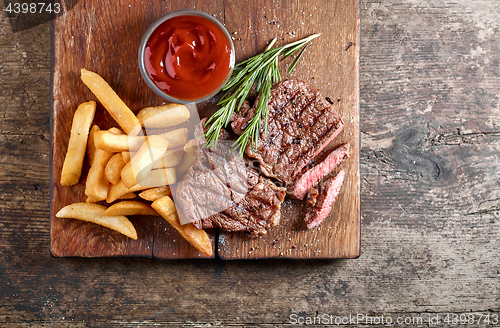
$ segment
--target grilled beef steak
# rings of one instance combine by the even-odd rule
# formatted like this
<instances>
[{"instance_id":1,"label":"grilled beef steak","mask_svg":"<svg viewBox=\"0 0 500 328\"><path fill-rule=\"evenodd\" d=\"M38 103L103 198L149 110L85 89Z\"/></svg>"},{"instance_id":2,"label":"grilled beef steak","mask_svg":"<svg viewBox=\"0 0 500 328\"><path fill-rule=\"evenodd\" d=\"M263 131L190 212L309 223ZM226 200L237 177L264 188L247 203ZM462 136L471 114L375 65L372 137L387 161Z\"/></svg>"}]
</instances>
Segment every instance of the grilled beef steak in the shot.
<instances>
[{"instance_id":1,"label":"grilled beef steak","mask_svg":"<svg viewBox=\"0 0 500 328\"><path fill-rule=\"evenodd\" d=\"M215 151L199 147L197 161L188 171L184 179L180 181L175 194L180 216L188 218L197 229L218 227L226 231L244 231L253 236L265 234L269 228L278 224L281 216L281 206L287 192L290 197L302 199L309 193L308 202L309 210L305 218L309 229L320 224L330 212L343 181L344 171L323 184L317 185L320 180L348 157L349 145L345 143L321 159L315 158L342 130L343 122L330 103L320 95L319 91L304 82L295 80L282 82L272 89L268 110L268 125L266 134L261 129L256 149L247 146L243 163L235 164L232 158L232 142L220 140ZM240 110L233 115L231 125L234 132L239 135L244 131L256 110L246 100ZM279 187L267 177L278 179L287 188ZM219 139L229 139L231 135L222 129ZM253 166L252 160L259 163L258 168L263 175L259 175L257 168ZM201 135L201 125L196 134Z\"/></svg>"},{"instance_id":2,"label":"grilled beef steak","mask_svg":"<svg viewBox=\"0 0 500 328\"><path fill-rule=\"evenodd\" d=\"M345 176L345 171L341 170L336 176L329 179L321 184L319 194L314 200L315 204L314 207L310 207L305 217L305 221L309 230L321 224L331 211L334 204L335 200L339 193Z\"/></svg>"},{"instance_id":3,"label":"grilled beef steak","mask_svg":"<svg viewBox=\"0 0 500 328\"><path fill-rule=\"evenodd\" d=\"M281 216L281 204L285 197L285 188L278 187L270 180L259 175L252 162L249 158L239 159L238 154L233 151L232 141L220 140L215 151L205 148L197 148L197 160L179 183L176 189L176 204L179 210L179 215L184 217L199 229L218 227L227 231L244 231L255 236L265 234L268 228L277 225ZM227 137L227 133L222 133L221 137ZM198 136L201 131L197 131Z\"/></svg>"},{"instance_id":4,"label":"grilled beef steak","mask_svg":"<svg viewBox=\"0 0 500 328\"><path fill-rule=\"evenodd\" d=\"M310 189L317 184L320 180L331 172L344 160L349 156L349 144L346 143L341 145L331 152L323 159L318 163L311 166L306 166L302 173L297 176L291 184L287 185L287 194L293 198L304 199Z\"/></svg>"},{"instance_id":5,"label":"grilled beef steak","mask_svg":"<svg viewBox=\"0 0 500 328\"><path fill-rule=\"evenodd\" d=\"M260 163L262 172L269 177L278 178L288 186L307 164L319 153L339 134L343 127L342 119L335 111L332 105L320 95L319 91L307 83L296 80L288 80L280 83L272 89L268 110L268 120L267 133L262 129L254 150L249 143L245 151L248 156L258 159ZM233 116L232 128L235 133L241 134L254 114L255 109L246 104L237 112Z\"/></svg>"},{"instance_id":6,"label":"grilled beef steak","mask_svg":"<svg viewBox=\"0 0 500 328\"><path fill-rule=\"evenodd\" d=\"M255 236L266 234L267 229L278 224L281 216L281 206L286 194L285 188L277 187L271 180L259 175L253 168L245 166L246 175L236 174L230 177L219 172L229 172L220 165L214 165L215 170L206 169L207 165L201 161L194 164L187 173L189 177L179 183L176 192L176 200L179 208L183 215L190 220L197 229L218 227L226 231L243 231ZM246 192L242 192L242 187L247 187ZM219 144L217 151L224 146ZM243 182L248 185L243 186Z\"/></svg>"},{"instance_id":7,"label":"grilled beef steak","mask_svg":"<svg viewBox=\"0 0 500 328\"><path fill-rule=\"evenodd\" d=\"M281 205L285 197L285 188L278 187L270 180L262 176L260 176L256 185L252 187L243 200L226 210L210 217L212 225L227 231L243 231L255 236L266 234L269 228L275 226L279 223L281 215ZM207 227L204 220L203 227Z\"/></svg>"}]
</instances>

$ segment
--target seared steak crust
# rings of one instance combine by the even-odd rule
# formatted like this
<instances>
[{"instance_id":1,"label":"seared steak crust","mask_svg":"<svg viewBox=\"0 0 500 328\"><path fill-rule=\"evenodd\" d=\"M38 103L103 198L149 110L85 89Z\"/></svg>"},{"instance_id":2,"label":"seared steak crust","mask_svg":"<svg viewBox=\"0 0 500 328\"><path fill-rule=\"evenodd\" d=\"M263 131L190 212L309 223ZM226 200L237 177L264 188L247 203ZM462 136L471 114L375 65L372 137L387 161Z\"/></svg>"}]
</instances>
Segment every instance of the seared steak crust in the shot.
<instances>
[{"instance_id":1,"label":"seared steak crust","mask_svg":"<svg viewBox=\"0 0 500 328\"><path fill-rule=\"evenodd\" d=\"M211 217L212 225L220 228L226 231L243 231L248 233L253 236L257 236L266 234L269 228L275 226L279 223L281 215L281 205L285 197L285 188L278 187L267 178L260 176L256 185L245 195L244 199L230 208Z\"/></svg>"},{"instance_id":2,"label":"seared steak crust","mask_svg":"<svg viewBox=\"0 0 500 328\"><path fill-rule=\"evenodd\" d=\"M343 126L342 120L328 101L320 95L319 91L307 83L297 80L288 80L280 83L272 89L270 101L268 105L268 122L267 133L262 129L255 149L248 145L245 152L249 156L259 160L262 172L267 176L277 178L287 184L291 183L296 175L328 144L338 135ZM254 114L254 110L244 107L242 111L236 112L233 116L232 128L235 133L240 133Z\"/></svg>"},{"instance_id":3,"label":"seared steak crust","mask_svg":"<svg viewBox=\"0 0 500 328\"><path fill-rule=\"evenodd\" d=\"M265 234L267 229L278 224L281 216L281 204L285 197L286 192L285 188L276 186L272 181L262 176L258 172L253 165L255 161L247 157L242 160L236 161L237 154L233 152L232 142L220 140L215 151L205 148L198 148L196 162L189 169L184 179L180 181L176 189L176 205L178 206L179 214L192 223L197 229L218 227L227 231L243 231L255 236ZM220 134L223 138L226 133Z\"/></svg>"},{"instance_id":4,"label":"seared steak crust","mask_svg":"<svg viewBox=\"0 0 500 328\"><path fill-rule=\"evenodd\" d=\"M345 176L345 171L341 170L336 176L330 178L321 184L319 194L314 196L314 200L309 204L315 204L311 207L309 207L305 217L305 221L308 229L311 229L320 225L329 214L331 211L337 197L340 192Z\"/></svg>"}]
</instances>

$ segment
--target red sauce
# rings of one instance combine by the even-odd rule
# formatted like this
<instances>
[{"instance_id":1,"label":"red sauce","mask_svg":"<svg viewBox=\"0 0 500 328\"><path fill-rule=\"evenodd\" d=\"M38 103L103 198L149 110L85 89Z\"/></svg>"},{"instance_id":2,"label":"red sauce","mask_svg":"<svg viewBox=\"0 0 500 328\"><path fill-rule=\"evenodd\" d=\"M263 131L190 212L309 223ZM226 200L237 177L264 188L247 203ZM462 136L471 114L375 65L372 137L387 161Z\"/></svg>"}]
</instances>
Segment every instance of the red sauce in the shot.
<instances>
[{"instance_id":1,"label":"red sauce","mask_svg":"<svg viewBox=\"0 0 500 328\"><path fill-rule=\"evenodd\" d=\"M198 16L187 15L174 17L164 22L156 28L146 43L144 60L146 71L153 83L170 96L182 100L196 100L210 95L225 82L234 63L232 51L230 42L220 27L206 18Z\"/></svg>"}]
</instances>

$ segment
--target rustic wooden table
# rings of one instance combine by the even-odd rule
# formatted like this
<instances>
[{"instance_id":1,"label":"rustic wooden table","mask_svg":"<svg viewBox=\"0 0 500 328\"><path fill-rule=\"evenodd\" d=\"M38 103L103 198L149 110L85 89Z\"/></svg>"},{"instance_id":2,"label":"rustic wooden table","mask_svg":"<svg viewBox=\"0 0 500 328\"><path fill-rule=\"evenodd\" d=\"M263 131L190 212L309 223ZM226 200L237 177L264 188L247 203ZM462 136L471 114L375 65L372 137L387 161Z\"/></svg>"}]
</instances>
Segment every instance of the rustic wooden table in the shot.
<instances>
[{"instance_id":1,"label":"rustic wooden table","mask_svg":"<svg viewBox=\"0 0 500 328\"><path fill-rule=\"evenodd\" d=\"M52 258L49 253L50 66L50 21L27 29L29 22L11 24L2 6L0 18L0 118L0 327L71 326L145 327L166 325L195 327L232 326L270 327L291 325L312 320L354 327L371 327L403 320L404 326L494 327L499 325L500 303L500 45L498 41L500 4L497 0L465 1L361 0L361 60L360 64L361 134L361 257L353 260L312 261L272 260L254 261L188 260L165 261L136 258L92 259ZM264 9L275 1L258 1ZM263 19L256 13L252 17L257 22ZM240 1L243 12L248 1Z\"/></svg>"}]
</instances>

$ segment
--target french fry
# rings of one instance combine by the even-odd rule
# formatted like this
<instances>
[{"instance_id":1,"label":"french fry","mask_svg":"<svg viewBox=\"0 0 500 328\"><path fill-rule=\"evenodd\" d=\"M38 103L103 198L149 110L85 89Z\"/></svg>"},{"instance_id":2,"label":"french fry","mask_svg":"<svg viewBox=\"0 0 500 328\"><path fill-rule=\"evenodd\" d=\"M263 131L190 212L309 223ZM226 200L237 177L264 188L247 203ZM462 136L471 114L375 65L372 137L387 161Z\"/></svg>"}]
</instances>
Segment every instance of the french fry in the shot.
<instances>
[{"instance_id":1,"label":"french fry","mask_svg":"<svg viewBox=\"0 0 500 328\"><path fill-rule=\"evenodd\" d=\"M81 220L94 223L119 232L126 236L135 240L137 239L137 231L127 217L123 216L105 216L106 207L98 204L90 203L75 203L62 208L56 215L57 218L69 218Z\"/></svg>"},{"instance_id":2,"label":"french fry","mask_svg":"<svg viewBox=\"0 0 500 328\"><path fill-rule=\"evenodd\" d=\"M181 162L176 166L176 170L177 176L182 177L195 162L197 157L189 153L185 153L183 158Z\"/></svg>"},{"instance_id":3,"label":"french fry","mask_svg":"<svg viewBox=\"0 0 500 328\"><path fill-rule=\"evenodd\" d=\"M185 152L181 149L182 150L176 150L172 152L170 150L166 152L166 154L161 158L154 163L152 169L171 167L178 165L181 161L183 157L184 153Z\"/></svg>"},{"instance_id":4,"label":"french fry","mask_svg":"<svg viewBox=\"0 0 500 328\"><path fill-rule=\"evenodd\" d=\"M104 215L116 216L119 215L129 216L138 215L147 215L158 216L159 214L148 204L144 202L138 201L122 201L112 205L105 211Z\"/></svg>"},{"instance_id":5,"label":"french fry","mask_svg":"<svg viewBox=\"0 0 500 328\"><path fill-rule=\"evenodd\" d=\"M69 142L67 151L63 165L62 170L60 183L62 185L69 186L77 184L80 178L87 145L88 137L90 126L94 118L96 107L96 103L93 101L80 104L74 114Z\"/></svg>"},{"instance_id":6,"label":"french fry","mask_svg":"<svg viewBox=\"0 0 500 328\"><path fill-rule=\"evenodd\" d=\"M127 195L131 195L135 192L152 188L159 187L163 187L169 184L164 182L176 183L176 176L175 169L171 168L169 168L162 170L155 170L151 171L149 175L141 183L134 186L130 188L125 187L121 179L116 185L110 185L106 201L107 203L111 203L119 199L124 199Z\"/></svg>"},{"instance_id":7,"label":"french fry","mask_svg":"<svg viewBox=\"0 0 500 328\"><path fill-rule=\"evenodd\" d=\"M190 113L186 106L180 104L172 103L167 105L152 107L147 107L141 110L136 116L145 128L162 128L174 126L182 123L186 121L190 118Z\"/></svg>"},{"instance_id":8,"label":"french fry","mask_svg":"<svg viewBox=\"0 0 500 328\"><path fill-rule=\"evenodd\" d=\"M107 130L107 131L113 134L118 135L122 135L123 133L120 129L115 127L112 127Z\"/></svg>"},{"instance_id":9,"label":"french fry","mask_svg":"<svg viewBox=\"0 0 500 328\"><path fill-rule=\"evenodd\" d=\"M107 196L108 191L109 183L104 176L105 167L107 163L113 154L113 153L105 151L100 149L96 149L93 161L88 174L86 184L85 194L89 197L98 201L105 200Z\"/></svg>"},{"instance_id":10,"label":"french fry","mask_svg":"<svg viewBox=\"0 0 500 328\"><path fill-rule=\"evenodd\" d=\"M183 150L187 153L191 154L191 155L195 156L197 155L196 152L199 146L198 144L198 140L194 139L191 139L185 144Z\"/></svg>"},{"instance_id":11,"label":"french fry","mask_svg":"<svg viewBox=\"0 0 500 328\"><path fill-rule=\"evenodd\" d=\"M100 201L100 200L91 196L87 196L86 201L88 203L95 203Z\"/></svg>"},{"instance_id":12,"label":"french fry","mask_svg":"<svg viewBox=\"0 0 500 328\"><path fill-rule=\"evenodd\" d=\"M139 197L145 200L150 201L154 201L164 196L172 196L172 194L171 190L169 186L164 186L166 187L160 187L152 188L145 190L140 193L139 192Z\"/></svg>"},{"instance_id":13,"label":"french fry","mask_svg":"<svg viewBox=\"0 0 500 328\"><path fill-rule=\"evenodd\" d=\"M81 68L81 78L84 84L88 87L123 130L128 134L132 131L135 126L140 125L140 122L134 114L102 77L95 73Z\"/></svg>"},{"instance_id":14,"label":"french fry","mask_svg":"<svg viewBox=\"0 0 500 328\"><path fill-rule=\"evenodd\" d=\"M132 153L128 151L122 151L122 156L125 163L128 163L133 155L134 154L136 153Z\"/></svg>"},{"instance_id":15,"label":"french fry","mask_svg":"<svg viewBox=\"0 0 500 328\"><path fill-rule=\"evenodd\" d=\"M100 131L95 133L95 146L97 148L112 152L137 151L143 144L143 142L154 135L146 137L142 136L136 136L118 135L109 131ZM183 147L188 139L188 132L187 128L182 128L153 136L155 136L162 136L169 140L169 148Z\"/></svg>"},{"instance_id":16,"label":"french fry","mask_svg":"<svg viewBox=\"0 0 500 328\"><path fill-rule=\"evenodd\" d=\"M118 199L132 199L137 197L137 196L134 192L131 192L127 193L119 197Z\"/></svg>"},{"instance_id":17,"label":"french fry","mask_svg":"<svg viewBox=\"0 0 500 328\"><path fill-rule=\"evenodd\" d=\"M89 164L92 164L94 156L95 151L96 149L94 141L94 137L96 132L101 130L100 129L99 126L95 125L91 128L91 129L88 136L87 153Z\"/></svg>"},{"instance_id":18,"label":"french fry","mask_svg":"<svg viewBox=\"0 0 500 328\"><path fill-rule=\"evenodd\" d=\"M176 172L175 168L167 168L151 170L144 180L137 184L145 188L142 189L167 186L171 184L175 184L177 182L176 177Z\"/></svg>"},{"instance_id":19,"label":"french fry","mask_svg":"<svg viewBox=\"0 0 500 328\"><path fill-rule=\"evenodd\" d=\"M186 128L181 128L179 129L173 130L165 133L159 134L162 136L168 139L169 143L169 147L172 149L178 147L183 147L186 143L188 140L188 129Z\"/></svg>"},{"instance_id":20,"label":"french fry","mask_svg":"<svg viewBox=\"0 0 500 328\"><path fill-rule=\"evenodd\" d=\"M121 170L122 170L125 165L123 158L121 153L115 153L109 160L105 168L104 174L107 181L112 184L117 184L120 179Z\"/></svg>"},{"instance_id":21,"label":"french fry","mask_svg":"<svg viewBox=\"0 0 500 328\"><path fill-rule=\"evenodd\" d=\"M133 192L146 189L149 187L140 186L142 185L137 185L131 188L127 188L123 183L124 182L120 180L117 184L109 186L109 190L106 199L106 203L111 203L117 200L130 193L135 193Z\"/></svg>"},{"instance_id":22,"label":"french fry","mask_svg":"<svg viewBox=\"0 0 500 328\"><path fill-rule=\"evenodd\" d=\"M135 151L139 149L146 139L141 136L129 136L122 134L118 134L108 131L99 131L95 133L95 144L96 148L108 151L110 152Z\"/></svg>"},{"instance_id":23,"label":"french fry","mask_svg":"<svg viewBox=\"0 0 500 328\"><path fill-rule=\"evenodd\" d=\"M203 230L198 230L191 224L181 225L179 219L175 205L171 198L169 196L165 196L154 201L151 206L155 210L173 227L180 233L182 237L188 241L193 246L200 251L208 256L213 256L213 247L207 233Z\"/></svg>"},{"instance_id":24,"label":"french fry","mask_svg":"<svg viewBox=\"0 0 500 328\"><path fill-rule=\"evenodd\" d=\"M144 180L152 168L154 163L165 155L169 145L169 141L162 136L150 136L137 152L123 168L121 172L121 178L125 186L129 188Z\"/></svg>"}]
</instances>

